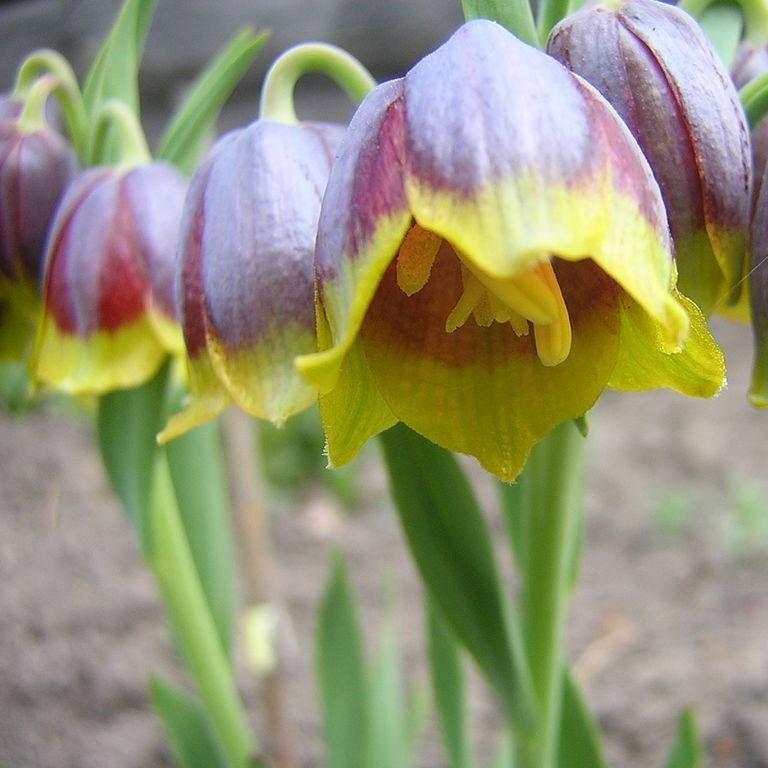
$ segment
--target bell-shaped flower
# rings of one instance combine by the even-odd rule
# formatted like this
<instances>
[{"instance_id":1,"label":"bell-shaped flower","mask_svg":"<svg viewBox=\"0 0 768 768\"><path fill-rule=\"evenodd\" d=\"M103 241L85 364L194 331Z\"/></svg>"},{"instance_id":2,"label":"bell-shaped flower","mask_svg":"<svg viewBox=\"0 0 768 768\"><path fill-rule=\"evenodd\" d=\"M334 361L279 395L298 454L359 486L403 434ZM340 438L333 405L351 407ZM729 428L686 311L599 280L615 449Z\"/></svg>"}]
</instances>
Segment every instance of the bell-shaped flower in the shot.
<instances>
[{"instance_id":1,"label":"bell-shaped flower","mask_svg":"<svg viewBox=\"0 0 768 768\"><path fill-rule=\"evenodd\" d=\"M294 367L294 357L317 349L313 297L313 255L320 205L335 152L344 130L339 126L311 124L286 124L260 119L244 129L222 137L192 179L183 214L177 282L178 309L187 351L190 397L186 408L172 418L158 439L163 442L216 415L232 403L251 414L278 424L314 403L317 393L301 379Z\"/></svg>"},{"instance_id":2,"label":"bell-shaped flower","mask_svg":"<svg viewBox=\"0 0 768 768\"><path fill-rule=\"evenodd\" d=\"M97 167L82 173L70 185L59 207L48 238L43 291L44 311L38 330L31 367L33 376L39 383L72 393L99 393L137 385L152 376L168 353L184 350L175 316L173 285L177 236L187 183L174 167L157 161L128 169Z\"/></svg>"},{"instance_id":3,"label":"bell-shaped flower","mask_svg":"<svg viewBox=\"0 0 768 768\"><path fill-rule=\"evenodd\" d=\"M25 132L14 120L0 120L0 274L6 280L13 282L25 280L36 284L40 276L48 228L65 189L76 173L77 161L72 148L58 132L47 127Z\"/></svg>"},{"instance_id":4,"label":"bell-shaped flower","mask_svg":"<svg viewBox=\"0 0 768 768\"><path fill-rule=\"evenodd\" d=\"M562 21L551 33L546 51L596 87L618 112L639 143L661 188L673 239L681 291L692 298L707 314L736 300L745 265L750 208L751 173L749 132L737 93L724 66L695 21L684 11L654 0L623 0L589 5Z\"/></svg>"},{"instance_id":5,"label":"bell-shaped flower","mask_svg":"<svg viewBox=\"0 0 768 768\"><path fill-rule=\"evenodd\" d=\"M318 352L296 360L300 371L321 391L320 406L332 464L348 462L368 438L400 420L444 448L473 455L491 472L508 481L518 474L532 445L559 423L585 414L608 384L628 391L667 386L690 395L707 396L719 391L723 378L722 358L695 305L675 293L675 274L663 205L650 169L625 126L598 93L551 58L517 40L496 23L473 20L401 79L377 87L354 116L333 168L321 210L316 253Z\"/></svg>"}]
</instances>

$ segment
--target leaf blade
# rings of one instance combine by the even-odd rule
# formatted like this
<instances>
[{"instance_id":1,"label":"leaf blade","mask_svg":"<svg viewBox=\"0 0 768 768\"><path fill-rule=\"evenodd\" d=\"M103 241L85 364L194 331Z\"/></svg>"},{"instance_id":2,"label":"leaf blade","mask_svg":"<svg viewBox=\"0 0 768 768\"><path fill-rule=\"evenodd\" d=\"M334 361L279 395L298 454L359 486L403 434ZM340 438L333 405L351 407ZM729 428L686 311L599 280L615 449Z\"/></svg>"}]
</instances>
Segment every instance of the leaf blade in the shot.
<instances>
[{"instance_id":1,"label":"leaf blade","mask_svg":"<svg viewBox=\"0 0 768 768\"><path fill-rule=\"evenodd\" d=\"M665 768L700 768L702 761L702 753L695 716L692 710L688 708L683 711L678 720L675 739L665 764Z\"/></svg>"},{"instance_id":2,"label":"leaf blade","mask_svg":"<svg viewBox=\"0 0 768 768\"><path fill-rule=\"evenodd\" d=\"M195 566L212 616L226 654L231 656L234 615L234 556L225 468L218 422L209 422L171 441L165 448L179 510Z\"/></svg>"},{"instance_id":3,"label":"leaf blade","mask_svg":"<svg viewBox=\"0 0 768 768\"><path fill-rule=\"evenodd\" d=\"M391 492L411 552L425 584L456 636L472 655L514 722L522 724L530 721L533 701L530 677L516 618L508 614L499 579L492 545L485 521L478 507L472 489L452 455L400 424L381 434L381 441L389 472Z\"/></svg>"},{"instance_id":4,"label":"leaf blade","mask_svg":"<svg viewBox=\"0 0 768 768\"><path fill-rule=\"evenodd\" d=\"M330 577L320 606L317 637L317 667L326 750L326 768L358 768L365 764L368 740L367 727L367 714L368 710L363 649L354 600L342 556L338 554L334 557Z\"/></svg>"},{"instance_id":5,"label":"leaf blade","mask_svg":"<svg viewBox=\"0 0 768 768\"><path fill-rule=\"evenodd\" d=\"M243 76L268 37L267 31L256 35L248 28L239 32L197 77L188 94L170 121L157 147L156 156L160 159L175 165L184 173L191 173L199 160L203 143L221 108Z\"/></svg>"},{"instance_id":6,"label":"leaf blade","mask_svg":"<svg viewBox=\"0 0 768 768\"><path fill-rule=\"evenodd\" d=\"M204 711L198 701L192 696L159 678L153 676L150 682L150 696L153 707L165 730L176 765L180 768L227 768Z\"/></svg>"}]
</instances>

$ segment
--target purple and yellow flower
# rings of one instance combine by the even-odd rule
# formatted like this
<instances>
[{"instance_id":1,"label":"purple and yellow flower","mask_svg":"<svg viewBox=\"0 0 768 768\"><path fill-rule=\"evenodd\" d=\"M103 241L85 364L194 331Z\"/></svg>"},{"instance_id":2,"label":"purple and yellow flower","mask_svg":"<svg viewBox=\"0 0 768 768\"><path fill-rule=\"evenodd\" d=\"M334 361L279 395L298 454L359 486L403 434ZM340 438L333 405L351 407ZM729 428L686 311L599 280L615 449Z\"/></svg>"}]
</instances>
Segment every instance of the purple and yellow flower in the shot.
<instances>
[{"instance_id":1,"label":"purple and yellow flower","mask_svg":"<svg viewBox=\"0 0 768 768\"><path fill-rule=\"evenodd\" d=\"M38 329L31 366L34 380L70 393L100 393L141 384L152 376L170 351L178 354L184 349L176 320L173 290L177 236L187 181L171 166L157 161L124 170L97 166L81 174L71 183L58 210L48 240L43 292L44 310Z\"/></svg>"},{"instance_id":2,"label":"purple and yellow flower","mask_svg":"<svg viewBox=\"0 0 768 768\"><path fill-rule=\"evenodd\" d=\"M77 170L77 162L73 150L60 134L45 125L28 129L15 119L21 111L19 102L8 99L0 102L0 303L4 307L0 312L0 359L22 359L33 335L38 306L38 287L48 229L62 194Z\"/></svg>"},{"instance_id":3,"label":"purple and yellow flower","mask_svg":"<svg viewBox=\"0 0 768 768\"><path fill-rule=\"evenodd\" d=\"M675 274L663 205L652 172L626 128L600 94L553 59L521 43L493 22L473 21L460 28L449 41L400 79L377 87L361 105L340 148L322 205L316 251L318 352L297 359L299 370L321 393L320 408L333 465L349 461L368 438L401 421L443 447L473 455L491 472L509 481L518 474L532 445L559 423L586 413L607 384L627 391L667 386L689 395L709 396L721 389L723 360L697 307L675 291Z\"/></svg>"},{"instance_id":4,"label":"purple and yellow flower","mask_svg":"<svg viewBox=\"0 0 768 768\"><path fill-rule=\"evenodd\" d=\"M547 47L549 53L598 89L617 111L639 143L656 177L666 206L678 267L680 288L708 314L735 301L745 268L750 209L751 172L749 131L737 93L724 66L695 21L679 8L652 0L623 0L591 4L562 21L551 33Z\"/></svg>"},{"instance_id":5,"label":"purple and yellow flower","mask_svg":"<svg viewBox=\"0 0 768 768\"><path fill-rule=\"evenodd\" d=\"M179 314L187 350L190 398L187 407L171 419L159 439L164 442L212 417L233 403L252 415L279 423L312 405L317 393L301 379L294 367L294 357L316 349L313 291L313 255L320 205L335 152L344 130L339 126L308 124L292 125L259 119L248 127L220 139L209 158L193 176L184 210L177 281Z\"/></svg>"}]
</instances>

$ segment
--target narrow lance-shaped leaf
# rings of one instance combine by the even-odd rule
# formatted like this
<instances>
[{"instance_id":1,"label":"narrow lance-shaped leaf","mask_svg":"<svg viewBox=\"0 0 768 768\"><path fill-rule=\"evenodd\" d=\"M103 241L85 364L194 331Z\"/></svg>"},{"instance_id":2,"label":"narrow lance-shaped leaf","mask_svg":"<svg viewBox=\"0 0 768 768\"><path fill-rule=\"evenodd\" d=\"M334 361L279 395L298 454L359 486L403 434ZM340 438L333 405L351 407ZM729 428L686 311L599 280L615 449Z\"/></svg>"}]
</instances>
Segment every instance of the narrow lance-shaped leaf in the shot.
<instances>
[{"instance_id":1,"label":"narrow lance-shaped leaf","mask_svg":"<svg viewBox=\"0 0 768 768\"><path fill-rule=\"evenodd\" d=\"M409 747L407 720L407 711L404 700L400 659L397 642L397 635L393 626L389 626L384 629L377 655L370 671L369 700L370 723L368 755L368 767L373 768L407 768L411 763Z\"/></svg>"},{"instance_id":2,"label":"narrow lance-shaped leaf","mask_svg":"<svg viewBox=\"0 0 768 768\"><path fill-rule=\"evenodd\" d=\"M603 755L598 728L585 705L577 684L570 672L566 671L564 681L557 763L557 768L606 768L606 763Z\"/></svg>"},{"instance_id":3,"label":"narrow lance-shaped leaf","mask_svg":"<svg viewBox=\"0 0 768 768\"><path fill-rule=\"evenodd\" d=\"M167 445L167 456L180 513L196 569L210 610L226 653L231 654L234 607L234 592L233 549L225 472L218 423L210 422L183 435Z\"/></svg>"},{"instance_id":4,"label":"narrow lance-shaped leaf","mask_svg":"<svg viewBox=\"0 0 768 768\"><path fill-rule=\"evenodd\" d=\"M267 31L256 35L248 28L238 33L199 75L170 121L157 147L156 156L173 164L186 173L191 173L199 161L204 144L223 105L243 76L268 37Z\"/></svg>"},{"instance_id":5,"label":"narrow lance-shaped leaf","mask_svg":"<svg viewBox=\"0 0 768 768\"><path fill-rule=\"evenodd\" d=\"M129 105L136 112L139 107L138 82L138 70L149 25L154 12L155 0L125 0L113 25L97 54L88 73L83 91L83 95L87 111L92 114L100 101L107 98L117 98Z\"/></svg>"},{"instance_id":6,"label":"narrow lance-shaped leaf","mask_svg":"<svg viewBox=\"0 0 768 768\"><path fill-rule=\"evenodd\" d=\"M208 720L199 702L191 695L157 677L153 677L150 682L150 694L153 707L164 727L177 768L227 768L214 737Z\"/></svg>"},{"instance_id":7,"label":"narrow lance-shaped leaf","mask_svg":"<svg viewBox=\"0 0 768 768\"><path fill-rule=\"evenodd\" d=\"M119 389L100 397L97 424L98 440L103 463L111 483L134 526L144 555L148 556L151 550L151 530L148 508L149 496L156 453L155 437L160 425L168 370L166 364L149 382L137 388L125 390Z\"/></svg>"},{"instance_id":8,"label":"narrow lance-shaped leaf","mask_svg":"<svg viewBox=\"0 0 768 768\"><path fill-rule=\"evenodd\" d=\"M467 730L464 676L457 644L448 625L433 602L428 601L428 622L429 658L433 691L447 755L449 768L468 768L472 764Z\"/></svg>"},{"instance_id":9,"label":"narrow lance-shaped leaf","mask_svg":"<svg viewBox=\"0 0 768 768\"><path fill-rule=\"evenodd\" d=\"M507 619L490 536L470 486L452 455L422 438L404 425L398 425L381 435L390 478L391 491L409 547L430 595L450 625L456 636L473 656L515 723L525 723L530 717L532 696L531 681L524 657L516 621Z\"/></svg>"},{"instance_id":10,"label":"narrow lance-shaped leaf","mask_svg":"<svg viewBox=\"0 0 768 768\"><path fill-rule=\"evenodd\" d=\"M675 741L665 764L665 768L700 768L702 761L701 749L695 717L692 710L686 709L681 714L678 721Z\"/></svg>"},{"instance_id":11,"label":"narrow lance-shaped leaf","mask_svg":"<svg viewBox=\"0 0 768 768\"><path fill-rule=\"evenodd\" d=\"M462 9L466 20L477 19L488 19L496 21L504 26L518 38L532 45L538 46L539 39L530 5L526 0L467 0L462 0Z\"/></svg>"},{"instance_id":12,"label":"narrow lance-shaped leaf","mask_svg":"<svg viewBox=\"0 0 768 768\"><path fill-rule=\"evenodd\" d=\"M326 768L359 768L364 764L367 748L367 697L363 649L354 600L342 556L338 554L334 559L330 576L320 608L317 635L317 667L326 749Z\"/></svg>"},{"instance_id":13,"label":"narrow lance-shaped leaf","mask_svg":"<svg viewBox=\"0 0 768 768\"><path fill-rule=\"evenodd\" d=\"M733 64L738 46L742 36L744 24L742 12L738 4L729 0L724 0L714 3L707 8L698 20L699 25L712 44L713 48L717 51L726 67L730 70Z\"/></svg>"}]
</instances>

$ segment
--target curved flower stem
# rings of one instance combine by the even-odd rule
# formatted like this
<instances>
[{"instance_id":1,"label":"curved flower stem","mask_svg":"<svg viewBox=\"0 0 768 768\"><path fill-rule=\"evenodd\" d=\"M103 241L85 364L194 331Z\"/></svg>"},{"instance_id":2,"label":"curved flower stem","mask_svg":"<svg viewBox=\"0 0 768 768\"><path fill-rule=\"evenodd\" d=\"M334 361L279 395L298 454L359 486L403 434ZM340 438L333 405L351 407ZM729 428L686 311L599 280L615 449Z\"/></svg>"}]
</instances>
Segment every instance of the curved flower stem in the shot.
<instances>
[{"instance_id":1,"label":"curved flower stem","mask_svg":"<svg viewBox=\"0 0 768 768\"><path fill-rule=\"evenodd\" d=\"M150 505L151 513L152 547L149 560L165 604L171 617L189 669L196 684L207 713L230 768L247 768L255 758L257 745L246 718L229 665L206 602L190 551L177 506L172 483L165 458L161 453L155 471Z\"/></svg>"},{"instance_id":2,"label":"curved flower stem","mask_svg":"<svg viewBox=\"0 0 768 768\"><path fill-rule=\"evenodd\" d=\"M54 96L60 105L67 127L68 133L78 155L82 157L87 134L87 118L82 97L76 82L71 82L55 73L49 72L38 77L31 87L23 91L24 106L16 124L22 132L30 132L42 129L48 125L45 110L49 97Z\"/></svg>"},{"instance_id":3,"label":"curved flower stem","mask_svg":"<svg viewBox=\"0 0 768 768\"><path fill-rule=\"evenodd\" d=\"M359 104L369 91L376 87L376 81L362 64L355 58L338 47L320 43L310 43L296 46L283 53L273 64L266 76L262 91L260 103L260 117L265 120L293 124L299 121L295 111L294 100L294 92L296 84L300 77L309 72L320 72L327 75L341 87L355 104Z\"/></svg>"},{"instance_id":4,"label":"curved flower stem","mask_svg":"<svg viewBox=\"0 0 768 768\"><path fill-rule=\"evenodd\" d=\"M119 163L124 169L150 162L151 156L142 127L136 114L122 101L115 99L109 99L103 103L97 112L92 125L88 156L88 164L93 165L107 162L108 144L111 129L118 128Z\"/></svg>"},{"instance_id":5,"label":"curved flower stem","mask_svg":"<svg viewBox=\"0 0 768 768\"><path fill-rule=\"evenodd\" d=\"M567 422L560 425L532 449L522 479L522 544L526 553L522 563L522 623L528 661L538 706L538 717L535 722L535 733L520 758L520 768L553 768L556 764L565 659L563 641L566 615L580 536L583 459L584 440L574 424Z\"/></svg>"},{"instance_id":6,"label":"curved flower stem","mask_svg":"<svg viewBox=\"0 0 768 768\"><path fill-rule=\"evenodd\" d=\"M27 94L37 79L46 74L54 75L58 78L67 86L79 92L79 87L74 73L66 58L53 49L39 49L34 51L23 61L18 70L13 92L14 97L25 98Z\"/></svg>"},{"instance_id":7,"label":"curved flower stem","mask_svg":"<svg viewBox=\"0 0 768 768\"><path fill-rule=\"evenodd\" d=\"M764 0L734 0L744 14L746 39L758 46L768 44L768 2ZM686 11L695 18L700 19L710 6L720 2L720 0L681 0L679 7Z\"/></svg>"},{"instance_id":8,"label":"curved flower stem","mask_svg":"<svg viewBox=\"0 0 768 768\"><path fill-rule=\"evenodd\" d=\"M768 73L765 73L755 78L745 85L739 92L739 96L747 118L750 128L753 129L768 113Z\"/></svg>"},{"instance_id":9,"label":"curved flower stem","mask_svg":"<svg viewBox=\"0 0 768 768\"><path fill-rule=\"evenodd\" d=\"M258 480L260 472L252 418L238 409L231 409L221 416L226 448L235 532L244 576L244 595L247 611L258 610L266 607L275 609L276 597L274 588L269 518ZM279 640L276 636L275 665L264 673L263 684L264 708L276 768L297 768L296 750L285 708L285 690Z\"/></svg>"}]
</instances>

